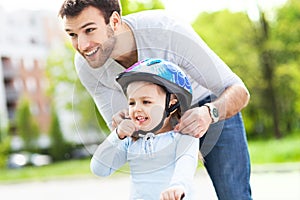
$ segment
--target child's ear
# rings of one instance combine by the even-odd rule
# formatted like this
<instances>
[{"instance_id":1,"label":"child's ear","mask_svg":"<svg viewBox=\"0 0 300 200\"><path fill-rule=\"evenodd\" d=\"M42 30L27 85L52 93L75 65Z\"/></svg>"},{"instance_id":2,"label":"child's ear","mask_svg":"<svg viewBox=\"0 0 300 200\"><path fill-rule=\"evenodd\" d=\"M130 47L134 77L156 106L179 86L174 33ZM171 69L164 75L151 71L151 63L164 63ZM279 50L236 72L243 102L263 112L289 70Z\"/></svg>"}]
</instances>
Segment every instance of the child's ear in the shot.
<instances>
[{"instance_id":1,"label":"child's ear","mask_svg":"<svg viewBox=\"0 0 300 200\"><path fill-rule=\"evenodd\" d=\"M170 116L174 114L178 109L179 105L175 105L179 102L178 101L176 98L172 98L172 96L169 103L169 109L171 110L170 115Z\"/></svg>"},{"instance_id":2,"label":"child's ear","mask_svg":"<svg viewBox=\"0 0 300 200\"><path fill-rule=\"evenodd\" d=\"M170 106L174 105L179 101L175 98L174 98L172 99L171 99L169 103L169 107L172 107Z\"/></svg>"}]
</instances>

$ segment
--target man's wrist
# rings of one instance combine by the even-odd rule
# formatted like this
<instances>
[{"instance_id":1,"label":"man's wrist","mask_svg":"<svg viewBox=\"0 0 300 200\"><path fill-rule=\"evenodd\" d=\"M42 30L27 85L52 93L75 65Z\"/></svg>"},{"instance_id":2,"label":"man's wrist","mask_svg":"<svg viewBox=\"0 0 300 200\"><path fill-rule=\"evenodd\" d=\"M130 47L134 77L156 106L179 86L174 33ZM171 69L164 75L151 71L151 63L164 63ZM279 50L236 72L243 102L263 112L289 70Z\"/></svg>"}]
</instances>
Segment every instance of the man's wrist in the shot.
<instances>
[{"instance_id":1,"label":"man's wrist","mask_svg":"<svg viewBox=\"0 0 300 200\"><path fill-rule=\"evenodd\" d=\"M217 108L211 103L206 103L202 106L206 106L208 108L210 116L212 120L212 124L215 123L217 123L219 120L219 113Z\"/></svg>"}]
</instances>

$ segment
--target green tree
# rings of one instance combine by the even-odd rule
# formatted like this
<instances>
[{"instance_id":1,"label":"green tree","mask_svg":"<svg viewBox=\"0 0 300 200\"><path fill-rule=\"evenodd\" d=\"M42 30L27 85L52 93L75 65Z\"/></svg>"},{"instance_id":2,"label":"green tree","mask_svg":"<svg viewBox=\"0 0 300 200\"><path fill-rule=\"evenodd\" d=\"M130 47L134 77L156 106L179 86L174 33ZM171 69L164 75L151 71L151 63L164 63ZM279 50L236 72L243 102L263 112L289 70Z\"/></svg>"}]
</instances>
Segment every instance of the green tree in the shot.
<instances>
[{"instance_id":1,"label":"green tree","mask_svg":"<svg viewBox=\"0 0 300 200\"><path fill-rule=\"evenodd\" d=\"M268 19L263 11L260 11L260 15L259 20L256 24L256 41L255 46L259 56L259 61L260 73L262 74L263 82L259 89L261 107L256 107L260 110L261 119L264 124L264 131L271 133L276 138L280 138L295 131L299 126L299 108L297 112L297 102L299 102L299 83L300 73L296 63L299 63L299 31L300 26L299 21L300 17L300 3L297 1L291 0L276 12L275 19Z\"/></svg>"},{"instance_id":2,"label":"green tree","mask_svg":"<svg viewBox=\"0 0 300 200\"><path fill-rule=\"evenodd\" d=\"M276 85L279 102L278 108L280 112L279 121L281 129L285 134L287 133L294 132L300 129L300 70L299 66L300 60L300 4L299 0L289 0L285 5L277 10L276 21L272 25L271 33L272 49L274 56L274 61L277 66L274 81Z\"/></svg>"},{"instance_id":3,"label":"green tree","mask_svg":"<svg viewBox=\"0 0 300 200\"><path fill-rule=\"evenodd\" d=\"M259 22L257 23L256 40L255 46L258 52L259 56L259 61L260 71L262 75L263 84L261 89L262 89L263 98L260 102L262 106L262 108L268 116L271 116L271 125L273 128L273 132L276 138L281 138L282 136L279 125L279 116L278 103L277 92L274 80L275 75L276 65L274 62L274 56L270 39L270 22L266 18L264 12L260 12Z\"/></svg>"},{"instance_id":4,"label":"green tree","mask_svg":"<svg viewBox=\"0 0 300 200\"><path fill-rule=\"evenodd\" d=\"M100 130L106 133L108 132L108 128L105 123L102 117L99 113L91 97L78 79L75 69L74 62L74 58L75 52L70 42L66 42L64 47L59 50L52 51L48 58L47 65L47 76L49 80L50 86L48 90L48 94L54 98L54 103L58 109L58 107L71 111L74 118L76 118L74 126L81 129L85 130L89 130L93 129L96 130ZM60 104L59 106L56 104Z\"/></svg>"},{"instance_id":5,"label":"green tree","mask_svg":"<svg viewBox=\"0 0 300 200\"><path fill-rule=\"evenodd\" d=\"M299 130L299 104L299 82L300 78L299 65L299 55L300 26L299 22L300 2L295 0L291 0L276 12L274 18L267 18L267 13L258 9L260 16L258 21L251 21L248 17L246 13L232 13L226 10L212 13L201 13L193 24L193 26L199 34L212 48L244 81L250 90L251 96L250 104L243 111L247 131L250 137L274 137L279 138L292 132Z\"/></svg>"},{"instance_id":6,"label":"green tree","mask_svg":"<svg viewBox=\"0 0 300 200\"><path fill-rule=\"evenodd\" d=\"M0 118L0 143L3 141L6 135L6 131L5 133L4 129L1 124L1 115Z\"/></svg>"},{"instance_id":7,"label":"green tree","mask_svg":"<svg viewBox=\"0 0 300 200\"><path fill-rule=\"evenodd\" d=\"M8 125L3 123L4 119L3 121L4 116L0 114L0 143L7 137L7 133L8 129L7 131L8 127L7 127Z\"/></svg>"},{"instance_id":8,"label":"green tree","mask_svg":"<svg viewBox=\"0 0 300 200\"><path fill-rule=\"evenodd\" d=\"M30 102L27 98L23 97L19 102L16 112L16 123L17 131L24 143L24 150L36 152L38 149L37 139L39 135L39 129L37 121L36 121L31 112L30 107Z\"/></svg>"},{"instance_id":9,"label":"green tree","mask_svg":"<svg viewBox=\"0 0 300 200\"><path fill-rule=\"evenodd\" d=\"M122 10L122 15L126 15L132 13L138 12L144 10L161 9L165 8L164 7L163 3L159 0L125 0L121 0Z\"/></svg>"},{"instance_id":10,"label":"green tree","mask_svg":"<svg viewBox=\"0 0 300 200\"><path fill-rule=\"evenodd\" d=\"M195 30L201 37L224 61L246 84L251 94L251 100L247 108L243 110L243 115L245 119L245 124L247 132L249 135L254 137L264 132L261 127L264 125L261 120L263 117L257 108L260 106L260 96L259 94L260 88L263 83L262 75L261 75L259 67L259 55L256 50L255 43L256 38L255 33L256 28L255 26L246 13L238 12L233 13L227 10L221 10L221 11L210 13L201 13L192 24L192 25Z\"/></svg>"},{"instance_id":11,"label":"green tree","mask_svg":"<svg viewBox=\"0 0 300 200\"><path fill-rule=\"evenodd\" d=\"M7 162L8 158L11 148L11 142L10 137L6 136L8 137L3 138L1 142L0 140L0 169L5 167L7 166Z\"/></svg>"},{"instance_id":12,"label":"green tree","mask_svg":"<svg viewBox=\"0 0 300 200\"><path fill-rule=\"evenodd\" d=\"M61 130L60 123L56 112L54 108L52 108L51 119L49 133L51 143L50 147L49 152L52 157L54 161L58 161L65 160L69 158L70 158L70 152L72 147L70 142L69 144L64 138L63 133Z\"/></svg>"},{"instance_id":13,"label":"green tree","mask_svg":"<svg viewBox=\"0 0 300 200\"><path fill-rule=\"evenodd\" d=\"M2 127L1 124L0 125L0 169L5 167L7 163L7 161L11 148L11 142L10 138L7 134L7 132L6 128ZM1 117L0 119L0 123L1 123Z\"/></svg>"}]
</instances>

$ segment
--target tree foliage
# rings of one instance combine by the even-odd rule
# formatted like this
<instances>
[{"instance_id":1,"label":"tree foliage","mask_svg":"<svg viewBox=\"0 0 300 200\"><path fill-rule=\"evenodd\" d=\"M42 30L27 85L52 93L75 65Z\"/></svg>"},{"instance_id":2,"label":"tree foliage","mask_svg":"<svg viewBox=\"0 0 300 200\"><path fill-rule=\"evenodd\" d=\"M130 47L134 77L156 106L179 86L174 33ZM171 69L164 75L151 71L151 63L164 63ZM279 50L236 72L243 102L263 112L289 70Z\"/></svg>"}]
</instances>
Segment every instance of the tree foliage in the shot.
<instances>
[{"instance_id":1,"label":"tree foliage","mask_svg":"<svg viewBox=\"0 0 300 200\"><path fill-rule=\"evenodd\" d=\"M122 10L122 15L126 15L132 13L138 12L144 10L161 9L165 8L164 7L164 6L160 0L121 0Z\"/></svg>"},{"instance_id":2,"label":"tree foliage","mask_svg":"<svg viewBox=\"0 0 300 200\"><path fill-rule=\"evenodd\" d=\"M227 10L223 10L217 12L200 14L193 24L193 26L196 31L203 39L224 61L246 84L251 94L251 101L247 108L243 110L247 132L255 132L261 130L261 126L260 121L257 121L259 117L256 107L260 105L256 105L259 100L258 95L253 95L254 91L258 91L263 82L258 65L259 61L259 57L254 45L256 40L255 37L255 26L244 12L232 13Z\"/></svg>"},{"instance_id":3,"label":"tree foliage","mask_svg":"<svg viewBox=\"0 0 300 200\"><path fill-rule=\"evenodd\" d=\"M58 116L53 107L52 109L51 120L49 134L51 143L50 146L49 152L52 157L54 161L58 161L63 160L70 158L70 152L72 148L71 144L67 142L64 138L63 133L61 130L61 128Z\"/></svg>"},{"instance_id":4,"label":"tree foliage","mask_svg":"<svg viewBox=\"0 0 300 200\"><path fill-rule=\"evenodd\" d=\"M7 166L7 162L8 158L11 148L11 138L7 136L8 137L3 138L0 142L0 169L3 168L5 168Z\"/></svg>"},{"instance_id":5,"label":"tree foliage","mask_svg":"<svg viewBox=\"0 0 300 200\"><path fill-rule=\"evenodd\" d=\"M284 6L277 11L276 21L272 25L272 30L271 34L272 38L272 49L274 53L274 61L277 66L275 73L274 81L276 85L279 102L278 107L280 111L280 126L283 131L291 132L295 129L300 129L300 119L299 115L300 111L300 66L299 68L300 59L300 2L296 0L289 0Z\"/></svg>"},{"instance_id":6,"label":"tree foliage","mask_svg":"<svg viewBox=\"0 0 300 200\"><path fill-rule=\"evenodd\" d=\"M299 129L299 86L300 74L299 69L300 19L300 3L295 0L290 0L281 8L277 10L275 19L268 19L263 11L260 11L260 20L251 22L246 13L232 13L226 10L210 13L201 13L192 25L198 33L208 44L230 67L235 72L242 78L250 91L251 95L250 104L243 111L247 131L250 138L263 137L274 137L278 138L295 131Z\"/></svg>"},{"instance_id":7,"label":"tree foliage","mask_svg":"<svg viewBox=\"0 0 300 200\"><path fill-rule=\"evenodd\" d=\"M34 118L30 109L30 102L27 98L23 97L25 98L21 98L16 111L16 124L18 135L20 135L24 143L24 150L29 151L35 152L38 148L37 139L39 135L39 127L36 120Z\"/></svg>"},{"instance_id":8,"label":"tree foliage","mask_svg":"<svg viewBox=\"0 0 300 200\"><path fill-rule=\"evenodd\" d=\"M74 58L75 52L70 42L66 42L64 47L60 50L52 51L48 59L47 66L47 75L50 82L50 86L48 92L50 96L54 97L54 103L57 109L64 109L69 111L74 118L76 118L76 123L73 128L78 127L82 129L98 129L99 127L106 132L107 128L106 124L101 120L101 115L99 120L97 120L96 113L98 112L92 99L79 80L76 73L74 63Z\"/></svg>"}]
</instances>

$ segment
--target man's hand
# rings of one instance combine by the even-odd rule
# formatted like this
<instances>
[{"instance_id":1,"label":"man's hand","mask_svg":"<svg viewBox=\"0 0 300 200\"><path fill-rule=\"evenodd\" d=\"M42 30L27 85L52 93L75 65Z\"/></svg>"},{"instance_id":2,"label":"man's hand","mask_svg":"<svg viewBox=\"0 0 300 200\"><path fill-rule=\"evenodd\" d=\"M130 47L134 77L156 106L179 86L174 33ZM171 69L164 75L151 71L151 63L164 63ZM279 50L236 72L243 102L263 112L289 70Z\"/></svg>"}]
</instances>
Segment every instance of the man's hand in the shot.
<instances>
[{"instance_id":1,"label":"man's hand","mask_svg":"<svg viewBox=\"0 0 300 200\"><path fill-rule=\"evenodd\" d=\"M178 187L173 187L169 188L162 192L160 196L160 200L179 200L183 199L184 195L184 191L183 187L177 186Z\"/></svg>"},{"instance_id":2,"label":"man's hand","mask_svg":"<svg viewBox=\"0 0 300 200\"><path fill-rule=\"evenodd\" d=\"M212 121L208 108L206 106L203 106L199 107L193 108L185 112L184 114L181 118L178 124L175 126L174 131L179 132L183 134L187 134L193 136L197 138L200 138L205 134L209 127Z\"/></svg>"}]
</instances>

